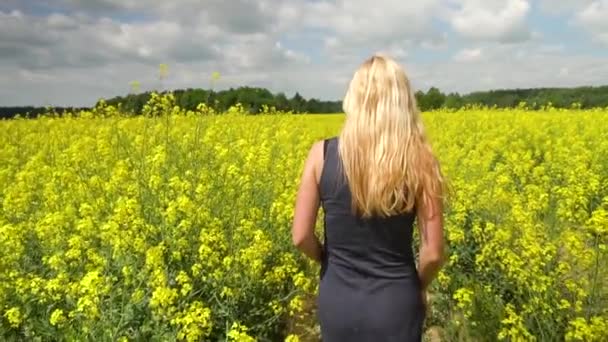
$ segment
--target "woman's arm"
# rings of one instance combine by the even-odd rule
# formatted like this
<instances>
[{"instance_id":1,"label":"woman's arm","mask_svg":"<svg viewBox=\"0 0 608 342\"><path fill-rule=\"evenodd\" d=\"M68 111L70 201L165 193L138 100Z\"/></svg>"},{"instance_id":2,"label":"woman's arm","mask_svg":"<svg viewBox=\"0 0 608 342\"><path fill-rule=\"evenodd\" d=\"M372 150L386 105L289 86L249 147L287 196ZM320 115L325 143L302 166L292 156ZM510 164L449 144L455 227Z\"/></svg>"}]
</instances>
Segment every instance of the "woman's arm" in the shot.
<instances>
[{"instance_id":1,"label":"woman's arm","mask_svg":"<svg viewBox=\"0 0 608 342\"><path fill-rule=\"evenodd\" d=\"M421 283L422 290L426 290L441 268L444 263L444 245L443 222L443 212L441 199L437 199L418 211L418 223L421 239L421 244L420 248L418 272Z\"/></svg>"},{"instance_id":2,"label":"woman's arm","mask_svg":"<svg viewBox=\"0 0 608 342\"><path fill-rule=\"evenodd\" d=\"M294 245L305 254L312 259L321 262L322 246L314 231L315 225L320 204L320 199L318 191L318 183L322 161L323 147L323 141L314 144L311 149L305 164L300 183L295 205L294 219L292 229L292 240Z\"/></svg>"}]
</instances>

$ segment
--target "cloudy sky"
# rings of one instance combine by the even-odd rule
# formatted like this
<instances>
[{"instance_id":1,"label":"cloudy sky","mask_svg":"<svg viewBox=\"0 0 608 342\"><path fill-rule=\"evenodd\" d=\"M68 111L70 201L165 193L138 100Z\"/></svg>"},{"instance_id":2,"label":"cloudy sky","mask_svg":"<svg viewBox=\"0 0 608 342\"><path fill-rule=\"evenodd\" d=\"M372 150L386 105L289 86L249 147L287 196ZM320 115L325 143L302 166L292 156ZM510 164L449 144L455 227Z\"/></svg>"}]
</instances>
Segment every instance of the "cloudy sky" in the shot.
<instances>
[{"instance_id":1,"label":"cloudy sky","mask_svg":"<svg viewBox=\"0 0 608 342\"><path fill-rule=\"evenodd\" d=\"M434 85L445 91L467 92L495 88L593 85L608 84L608 0L320 0L0 0L0 106L17 105L93 105L98 98L127 94L132 81L139 81L142 90L194 87L210 88L210 74L216 70L222 75L214 86L220 88L243 85L260 86L292 96L297 90L304 96L325 99L341 99L353 70L374 51L387 53L398 59L405 67L416 89L425 90ZM161 82L157 77L160 62L169 65L169 76Z\"/></svg>"}]
</instances>

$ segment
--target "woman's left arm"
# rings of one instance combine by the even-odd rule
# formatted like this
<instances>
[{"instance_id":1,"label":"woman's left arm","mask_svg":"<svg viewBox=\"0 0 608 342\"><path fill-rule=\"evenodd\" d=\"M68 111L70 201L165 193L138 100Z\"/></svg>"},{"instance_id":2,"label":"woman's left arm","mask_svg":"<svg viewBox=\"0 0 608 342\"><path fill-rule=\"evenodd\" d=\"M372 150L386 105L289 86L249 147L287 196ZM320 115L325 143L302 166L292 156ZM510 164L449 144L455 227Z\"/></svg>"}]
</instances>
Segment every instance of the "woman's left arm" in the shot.
<instances>
[{"instance_id":1,"label":"woman's left arm","mask_svg":"<svg viewBox=\"0 0 608 342\"><path fill-rule=\"evenodd\" d=\"M318 177L322 161L323 147L323 141L314 144L310 150L303 171L297 195L295 206L294 219L292 229L292 240L294 245L302 252L315 261L321 262L322 250L322 246L314 231L320 202L320 196L318 190Z\"/></svg>"}]
</instances>

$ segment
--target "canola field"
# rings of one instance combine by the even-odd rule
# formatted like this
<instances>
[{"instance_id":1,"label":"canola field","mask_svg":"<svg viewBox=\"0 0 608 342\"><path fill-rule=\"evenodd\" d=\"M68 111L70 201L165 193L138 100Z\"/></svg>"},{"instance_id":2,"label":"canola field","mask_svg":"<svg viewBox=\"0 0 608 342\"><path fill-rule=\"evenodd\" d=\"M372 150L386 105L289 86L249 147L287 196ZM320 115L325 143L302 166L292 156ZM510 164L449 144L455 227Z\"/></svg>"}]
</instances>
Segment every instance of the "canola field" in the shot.
<instances>
[{"instance_id":1,"label":"canola field","mask_svg":"<svg viewBox=\"0 0 608 342\"><path fill-rule=\"evenodd\" d=\"M298 115L274 113L249 117L236 107L224 115L210 115L204 106L197 112L184 112L174 106L170 96L152 98L143 116L129 117L113 107L104 106L60 118L50 115L35 119L0 121L0 339L8 341L184 341L316 341L319 337L313 310L319 269L292 247L290 232L296 189L306 154L314 141L338 134L344 115ZM422 114L428 135L452 188L444 218L449 260L430 290L431 306L426 324L427 336L432 341L608 341L608 110L556 110L528 111L524 108L505 110L471 108L455 112L437 111ZM317 226L322 230L322 211Z\"/></svg>"}]
</instances>

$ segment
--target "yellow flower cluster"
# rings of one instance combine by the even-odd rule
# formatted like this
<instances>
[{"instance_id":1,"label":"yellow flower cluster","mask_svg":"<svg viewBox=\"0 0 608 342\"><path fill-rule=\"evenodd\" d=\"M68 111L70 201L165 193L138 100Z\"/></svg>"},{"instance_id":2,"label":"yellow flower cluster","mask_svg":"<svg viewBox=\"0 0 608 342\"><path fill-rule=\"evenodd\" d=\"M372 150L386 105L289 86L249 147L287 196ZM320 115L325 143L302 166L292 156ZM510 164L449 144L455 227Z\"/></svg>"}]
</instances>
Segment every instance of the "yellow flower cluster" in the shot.
<instances>
[{"instance_id":1,"label":"yellow flower cluster","mask_svg":"<svg viewBox=\"0 0 608 342\"><path fill-rule=\"evenodd\" d=\"M599 328L608 322L608 260L607 245L608 159L600 156L608 155L608 127L605 123L606 110L558 110L550 108L544 111L530 112L523 110L492 110L471 108L465 111L424 113L434 148L450 181L451 190L446 217L446 233L449 246L449 260L433 287L436 297L433 303L437 316L433 317L449 336L464 336L480 339L488 338L518 341L572 339L590 341L602 341L608 339L608 332Z\"/></svg>"},{"instance_id":2,"label":"yellow flower cluster","mask_svg":"<svg viewBox=\"0 0 608 342\"><path fill-rule=\"evenodd\" d=\"M248 334L249 328L246 326L239 323L233 323L230 329L227 334L227 341L234 342L254 342L257 340Z\"/></svg>"},{"instance_id":3,"label":"yellow flower cluster","mask_svg":"<svg viewBox=\"0 0 608 342\"><path fill-rule=\"evenodd\" d=\"M344 119L342 115L285 115L269 109L261 116L246 116L238 105L222 116L203 106L193 112L180 110L171 95L153 95L142 116L132 117L102 102L96 109L57 117L51 114L34 120L18 119L0 122L0 334L3 340L187 340L308 340L312 338L290 331L292 320L310 316L310 299L318 289L318 267L292 248L290 232L296 190L306 153L314 141L337 134ZM608 129L605 110L493 110L473 108L457 112L439 111L424 113L425 125L452 190L446 209L446 232L450 259L432 287L432 324L442 326L447 336L469 336L477 339L602 341L608 339L608 157ZM315 320L297 323L313 327L296 331L315 331ZM323 227L320 214L317 229Z\"/></svg>"}]
</instances>

